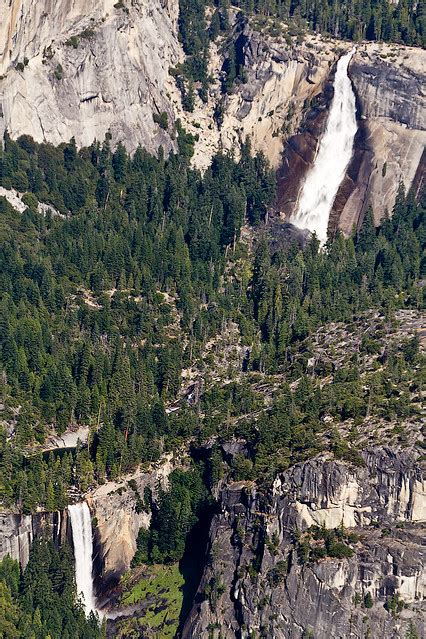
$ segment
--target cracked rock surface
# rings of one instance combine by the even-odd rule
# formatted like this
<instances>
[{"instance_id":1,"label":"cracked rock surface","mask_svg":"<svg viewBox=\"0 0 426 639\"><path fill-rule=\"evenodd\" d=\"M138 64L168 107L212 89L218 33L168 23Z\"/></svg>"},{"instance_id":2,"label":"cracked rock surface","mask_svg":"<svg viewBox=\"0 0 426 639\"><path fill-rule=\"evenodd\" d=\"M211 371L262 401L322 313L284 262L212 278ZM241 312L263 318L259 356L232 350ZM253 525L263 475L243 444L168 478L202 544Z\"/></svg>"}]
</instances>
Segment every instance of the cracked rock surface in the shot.
<instances>
[{"instance_id":1,"label":"cracked rock surface","mask_svg":"<svg viewBox=\"0 0 426 639\"><path fill-rule=\"evenodd\" d=\"M264 493L248 483L241 482L223 487L221 495L221 510L213 519L206 559L206 566L196 599L182 635L186 639L206 636L248 638L253 636L295 639L310 636L320 639L338 639L374 637L403 638L412 623L422 637L426 578L424 565L426 552L423 543L425 512L425 486L420 463L414 461L413 451L394 448L374 448L363 453L364 465L355 468L341 462L320 457L297 465L277 477L272 489ZM353 555L346 558L328 557L301 563L295 540L315 523L328 529L339 527L342 523L347 529L356 534L356 541L352 543ZM399 613L392 614L384 606L396 594L401 603ZM372 607L365 607L363 603L368 592L372 597Z\"/></svg>"}]
</instances>

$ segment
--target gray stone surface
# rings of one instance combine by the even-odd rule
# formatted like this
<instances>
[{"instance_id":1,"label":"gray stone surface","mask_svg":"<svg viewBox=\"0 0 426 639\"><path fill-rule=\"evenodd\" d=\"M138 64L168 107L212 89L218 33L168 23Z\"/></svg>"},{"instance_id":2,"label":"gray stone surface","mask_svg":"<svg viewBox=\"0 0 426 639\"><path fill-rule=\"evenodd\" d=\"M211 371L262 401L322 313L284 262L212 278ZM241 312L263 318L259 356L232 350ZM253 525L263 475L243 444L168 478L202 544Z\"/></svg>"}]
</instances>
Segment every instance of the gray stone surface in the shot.
<instances>
[{"instance_id":1,"label":"gray stone surface","mask_svg":"<svg viewBox=\"0 0 426 639\"><path fill-rule=\"evenodd\" d=\"M421 468L413 459L412 451L378 448L364 453L365 466L352 468L340 462L318 458L295 466L278 477L272 490L264 493L243 482L224 487L221 497L221 512L213 518L206 566L196 601L183 631L184 639L212 636L226 638L273 637L277 639L300 639L311 635L314 639L378 638L403 638L411 621L422 637L424 615L425 575L424 563L426 552L423 542L424 503L425 497ZM298 559L294 543L295 535L317 521L329 528L338 527L342 521L353 526L360 539L353 546L355 553L352 557L343 559L328 558L302 565ZM394 617L384 607L386 599L398 592L406 607ZM356 594L362 599L369 592L375 602L370 610L354 602ZM285 566L285 575L276 584L273 579L274 571ZM273 538L277 543L275 551L270 542Z\"/></svg>"},{"instance_id":2,"label":"gray stone surface","mask_svg":"<svg viewBox=\"0 0 426 639\"><path fill-rule=\"evenodd\" d=\"M33 515L26 515L4 512L0 512L0 562L4 557L9 556L19 562L24 569L28 562L30 547L35 538L46 536L58 545L63 543L68 534L68 518L66 510L65 512L45 513L41 512Z\"/></svg>"}]
</instances>

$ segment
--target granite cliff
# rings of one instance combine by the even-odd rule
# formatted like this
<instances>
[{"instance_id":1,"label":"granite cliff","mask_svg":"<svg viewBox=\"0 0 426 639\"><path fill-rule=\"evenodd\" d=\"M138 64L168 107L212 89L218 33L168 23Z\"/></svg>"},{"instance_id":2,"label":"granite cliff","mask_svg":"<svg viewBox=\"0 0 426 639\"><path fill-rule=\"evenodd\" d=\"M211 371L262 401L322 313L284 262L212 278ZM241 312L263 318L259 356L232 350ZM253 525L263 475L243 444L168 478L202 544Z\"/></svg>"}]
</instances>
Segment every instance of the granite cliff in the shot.
<instances>
[{"instance_id":1,"label":"granite cliff","mask_svg":"<svg viewBox=\"0 0 426 639\"><path fill-rule=\"evenodd\" d=\"M400 180L407 190L415 183L417 193L424 182L425 163L424 152L426 144L426 98L424 92L425 82L426 54L424 50L372 43L359 48L350 68L350 73L359 102L359 115L366 146L371 154L371 160L365 159L359 169L357 185L342 212L339 223L345 231L348 227L347 222L356 205L356 199L363 199L371 203L377 224L387 211L391 212ZM367 181L367 185L364 191L362 185ZM347 177L351 179L350 170Z\"/></svg>"},{"instance_id":2,"label":"granite cliff","mask_svg":"<svg viewBox=\"0 0 426 639\"><path fill-rule=\"evenodd\" d=\"M117 580L130 567L131 561L136 551L136 542L140 528L149 528L151 516L148 507L144 506L145 489L149 488L154 499L159 487L167 489L169 475L178 463L170 456L166 456L151 468L146 470L141 469L132 474L114 482L108 482L89 492L85 495L77 496L79 500L85 498L91 511L95 546L94 561L98 590L102 591ZM5 511L0 513L0 562L4 557L9 556L18 561L23 569L28 562L30 547L34 540L40 537L46 537L59 546L67 540L72 544L72 536L68 511L64 510L51 513L39 512L29 515Z\"/></svg>"},{"instance_id":3,"label":"granite cliff","mask_svg":"<svg viewBox=\"0 0 426 639\"><path fill-rule=\"evenodd\" d=\"M0 100L4 126L13 138L25 133L37 140L58 144L74 136L79 146L91 144L95 138L102 141L108 131L114 143L121 140L133 151L140 142L153 152L160 145L170 148L173 142L153 120L153 113L167 112L172 115L170 98L165 94L174 89L174 83L168 72L169 67L177 63L183 56L176 38L178 2L174 0L140 1L121 5L113 0L69 0L33 2L26 0L1 1L0 7Z\"/></svg>"},{"instance_id":4,"label":"granite cliff","mask_svg":"<svg viewBox=\"0 0 426 639\"><path fill-rule=\"evenodd\" d=\"M178 35L178 0L159 0L116 3L112 0L66 0L31 3L27 0L0 0L0 133L7 129L12 137L30 133L36 140L57 144L75 137L78 145L86 145L109 134L113 144L122 141L132 152L139 143L154 152L161 144L167 151L175 146L174 126L178 117L196 138L194 163L202 169L207 167L213 154L222 148L238 152L238 144L250 135L254 149L264 151L273 166L280 170L281 183L277 207L285 217L291 214L307 169L315 156L318 140L324 130L326 110L332 96L331 84L335 62L349 44L309 34L302 39L290 38L285 29L277 32L234 15L234 26L229 36L211 45L209 71L212 79L207 104L196 98L194 112L189 114L182 109L180 94L169 70L185 59ZM392 45L365 43L359 46L351 64L350 73L358 100L359 129L352 162L339 192L331 219L331 229L339 226L346 234L358 223L369 203L373 204L377 221L392 208L399 179L408 187L425 179L422 155L426 140L424 88L426 60L424 50ZM237 84L229 95L222 96L221 87L223 63L235 42L245 75L245 82ZM168 116L167 131L155 123L152 116L166 112ZM222 115L219 125L216 116L219 107Z\"/></svg>"},{"instance_id":5,"label":"granite cliff","mask_svg":"<svg viewBox=\"0 0 426 639\"><path fill-rule=\"evenodd\" d=\"M149 488L154 496L160 487L167 489L168 477L175 466L170 456L157 463L154 468L147 472L140 471L117 482L108 482L86 496L95 524L96 557L97 573L101 583L101 588L107 587L110 583L115 581L129 568L136 550L136 542L140 528L149 528L151 517L148 507L143 507L145 489Z\"/></svg>"},{"instance_id":6,"label":"granite cliff","mask_svg":"<svg viewBox=\"0 0 426 639\"><path fill-rule=\"evenodd\" d=\"M279 639L367 637L402 637L411 623L421 632L424 610L422 602L425 593L424 550L421 524L426 518L425 488L420 464L414 460L413 451L376 447L363 453L363 465L351 467L338 461L317 458L297 465L277 477L271 490L261 491L244 482L223 487L220 497L221 511L213 518L206 560L206 566L195 603L181 635L186 639L204 636L221 637L272 637ZM315 525L322 531L341 529L351 548L347 557L326 556L317 560L306 554L309 543L318 544L318 540L308 542L310 533Z\"/></svg>"},{"instance_id":7,"label":"granite cliff","mask_svg":"<svg viewBox=\"0 0 426 639\"><path fill-rule=\"evenodd\" d=\"M41 512L32 515L4 512L0 513L0 561L8 555L19 562L23 569L28 562L30 548L33 541L37 538L42 536L46 536L54 542L58 546L64 543L65 539L70 539L69 523L67 511L53 513Z\"/></svg>"},{"instance_id":8,"label":"granite cliff","mask_svg":"<svg viewBox=\"0 0 426 639\"><path fill-rule=\"evenodd\" d=\"M155 153L161 144L168 151L175 148L175 127L178 117L196 138L194 164L204 170L218 149L237 151L239 143L249 136L255 150L263 150L280 176L276 218L288 218L295 206L304 176L314 159L333 94L333 75L337 59L350 45L310 34L297 40L286 33L259 32L255 25L237 17L229 39L211 45L210 68L212 79L207 104L196 98L194 113L185 113L170 69L184 59L177 28L178 0L138 0L118 2L111 0L40 0L0 0L0 135L6 129L13 138L26 133L38 140L58 144L74 136L79 147L110 135L112 146L121 141L132 151L140 144ZM369 637L404 637L411 623L421 635L425 583L422 527L426 518L422 465L414 448L366 446L357 467L324 456L297 464L277 477L272 487L262 489L248 482L218 485L219 511L212 519L203 576L181 636L185 637L272 637L279 639ZM418 190L424 178L426 52L392 45L360 44L349 68L358 103L358 128L353 157L339 191L330 223L331 231L339 227L347 234L360 222L369 203L373 204L377 223L393 205L399 181ZM129 568L137 546L138 531L150 525L150 514L144 505L144 490L166 485L174 461L168 459L154 468L101 486L86 496L93 516L99 589L106 588ZM66 513L6 514L0 516L0 558L9 554L26 566L31 540L44 533L59 544L70 534ZM226 96L221 90L224 60L237 41L245 76ZM20 193L10 191L5 195L17 210L24 206ZM162 129L152 116L167 113L168 125Z\"/></svg>"},{"instance_id":9,"label":"granite cliff","mask_svg":"<svg viewBox=\"0 0 426 639\"><path fill-rule=\"evenodd\" d=\"M391 214L400 180L407 190L413 186L418 193L424 181L425 164L424 151L426 140L426 105L424 96L426 55L424 50L373 43L359 45L350 65L349 74L354 87L357 100L358 131L355 139L353 156L337 195L330 219L330 231L340 228L347 235L360 223L368 206L372 205L376 223L387 213ZM325 127L327 110L333 96L333 71L312 108L307 111L296 134L290 137L284 150L283 162L278 172L279 184L278 204L281 212L287 217L293 213L298 199L301 184L316 155L318 144Z\"/></svg>"}]
</instances>

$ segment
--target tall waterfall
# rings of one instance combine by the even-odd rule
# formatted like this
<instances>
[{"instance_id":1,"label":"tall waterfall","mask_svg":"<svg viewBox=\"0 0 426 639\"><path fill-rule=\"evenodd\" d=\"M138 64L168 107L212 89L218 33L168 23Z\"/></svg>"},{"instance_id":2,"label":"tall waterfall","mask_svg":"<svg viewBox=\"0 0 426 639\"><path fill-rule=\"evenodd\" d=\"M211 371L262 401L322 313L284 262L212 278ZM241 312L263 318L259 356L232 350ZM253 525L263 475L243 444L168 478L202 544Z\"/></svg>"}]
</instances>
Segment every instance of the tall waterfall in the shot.
<instances>
[{"instance_id":1,"label":"tall waterfall","mask_svg":"<svg viewBox=\"0 0 426 639\"><path fill-rule=\"evenodd\" d=\"M290 220L295 226L315 232L322 245L326 242L329 217L337 192L342 181L351 158L354 139L357 130L355 97L348 74L348 65L355 51L355 48L338 60L334 86L334 96L332 102L325 132L320 142L319 149L313 166L308 173L304 184L297 211Z\"/></svg>"},{"instance_id":2,"label":"tall waterfall","mask_svg":"<svg viewBox=\"0 0 426 639\"><path fill-rule=\"evenodd\" d=\"M68 507L71 522L75 559L75 570L77 590L78 594L81 595L87 616L92 611L96 611L95 599L93 590L92 565L93 548L91 515L86 501Z\"/></svg>"}]
</instances>

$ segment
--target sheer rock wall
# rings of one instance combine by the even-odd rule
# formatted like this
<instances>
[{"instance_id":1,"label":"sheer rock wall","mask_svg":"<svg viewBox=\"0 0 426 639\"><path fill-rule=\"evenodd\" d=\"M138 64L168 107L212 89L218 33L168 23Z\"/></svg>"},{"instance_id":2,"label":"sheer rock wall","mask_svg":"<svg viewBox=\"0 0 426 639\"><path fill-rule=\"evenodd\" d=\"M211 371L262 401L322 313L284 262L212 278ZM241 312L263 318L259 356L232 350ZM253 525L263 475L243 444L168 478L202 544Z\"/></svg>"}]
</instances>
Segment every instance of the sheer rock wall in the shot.
<instances>
[{"instance_id":1,"label":"sheer rock wall","mask_svg":"<svg viewBox=\"0 0 426 639\"><path fill-rule=\"evenodd\" d=\"M365 452L363 467L352 468L341 462L318 458L297 465L277 477L272 490L264 494L245 482L225 486L221 495L221 512L213 518L205 569L196 600L185 626L183 637L187 639L208 635L209 628L217 632L212 636L247 638L253 636L266 636L278 639L299 639L311 635L318 639L380 637L404 637L411 621L421 634L426 584L425 549L422 541L425 516L425 485L420 465L414 461L412 451L379 448ZM333 529L342 524L355 530L359 537L353 557L340 559L330 557L302 565L298 558L294 541L297 534L316 524ZM400 614L392 615L383 606L397 592L405 605ZM369 592L373 600L372 608L364 608L354 597L362 600Z\"/></svg>"}]
</instances>

